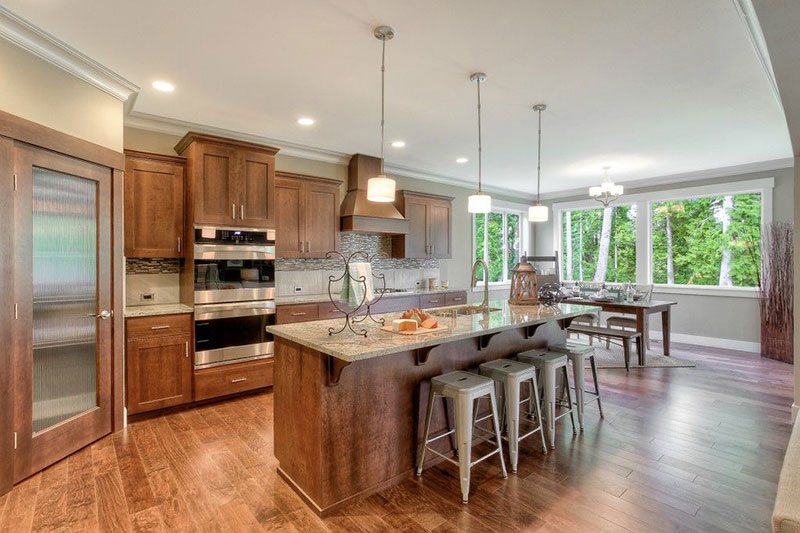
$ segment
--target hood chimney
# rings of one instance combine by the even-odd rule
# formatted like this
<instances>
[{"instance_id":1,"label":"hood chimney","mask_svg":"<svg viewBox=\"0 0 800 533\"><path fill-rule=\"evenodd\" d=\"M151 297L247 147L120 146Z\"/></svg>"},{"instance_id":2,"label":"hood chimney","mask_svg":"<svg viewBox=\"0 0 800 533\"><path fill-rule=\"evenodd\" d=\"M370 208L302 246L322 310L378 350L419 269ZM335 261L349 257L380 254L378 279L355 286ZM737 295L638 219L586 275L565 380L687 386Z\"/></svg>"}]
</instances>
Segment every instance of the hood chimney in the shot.
<instances>
[{"instance_id":1,"label":"hood chimney","mask_svg":"<svg viewBox=\"0 0 800 533\"><path fill-rule=\"evenodd\" d=\"M347 193L341 205L341 231L348 231L393 234L407 234L409 230L409 222L399 212L393 203L368 202L366 191L368 178L377 176L380 172L380 159L362 154L355 154L350 159L348 171L348 182Z\"/></svg>"}]
</instances>

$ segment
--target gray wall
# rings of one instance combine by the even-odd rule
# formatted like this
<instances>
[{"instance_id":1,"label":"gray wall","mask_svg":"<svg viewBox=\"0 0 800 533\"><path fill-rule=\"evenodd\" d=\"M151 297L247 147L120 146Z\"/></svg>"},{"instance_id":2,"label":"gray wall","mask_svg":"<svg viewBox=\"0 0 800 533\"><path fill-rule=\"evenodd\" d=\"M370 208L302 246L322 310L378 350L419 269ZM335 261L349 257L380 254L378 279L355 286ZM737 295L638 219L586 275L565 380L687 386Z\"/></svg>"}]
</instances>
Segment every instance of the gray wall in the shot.
<instances>
[{"instance_id":1,"label":"gray wall","mask_svg":"<svg viewBox=\"0 0 800 533\"><path fill-rule=\"evenodd\" d=\"M728 339L753 343L760 343L760 321L756 298L730 296L675 294L667 294L655 292L654 298L679 302L672 314L672 333L677 334ZM626 189L627 194L654 192L681 188L771 177L775 177L775 187L773 191L773 221L792 222L794 213L793 198L793 168L787 168L772 171L723 176L669 185ZM552 218L549 222L535 225L533 238L536 252L540 254L553 253L553 223ZM585 195L548 200L548 205L573 200L586 199ZM661 331L660 321L654 319L650 330Z\"/></svg>"}]
</instances>

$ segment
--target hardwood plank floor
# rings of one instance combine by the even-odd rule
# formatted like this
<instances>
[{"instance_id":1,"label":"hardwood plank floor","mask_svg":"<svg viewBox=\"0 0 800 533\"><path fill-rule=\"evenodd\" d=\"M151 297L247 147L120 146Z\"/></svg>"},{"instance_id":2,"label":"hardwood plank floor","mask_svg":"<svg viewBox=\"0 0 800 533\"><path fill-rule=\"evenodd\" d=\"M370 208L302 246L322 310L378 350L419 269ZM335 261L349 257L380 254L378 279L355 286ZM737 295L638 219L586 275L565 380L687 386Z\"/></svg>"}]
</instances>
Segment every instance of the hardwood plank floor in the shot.
<instances>
[{"instance_id":1,"label":"hardwood plank floor","mask_svg":"<svg viewBox=\"0 0 800 533\"><path fill-rule=\"evenodd\" d=\"M697 368L633 369L629 374L617 369L599 370L606 419L600 421L596 407L588 406L585 432L574 437L566 419L558 422L556 449L543 456L533 439L522 442L519 472L503 481L496 462L489 460L473 468L470 505L461 504L457 471L445 463L350 505L325 520L318 518L276 474L276 462L272 454L272 393L265 392L133 422L124 431L101 440L23 482L0 499L0 531L365 531L449 532L454 531L767 531L781 463L791 429L792 366L747 354L675 344L673 355L696 362Z\"/></svg>"}]
</instances>

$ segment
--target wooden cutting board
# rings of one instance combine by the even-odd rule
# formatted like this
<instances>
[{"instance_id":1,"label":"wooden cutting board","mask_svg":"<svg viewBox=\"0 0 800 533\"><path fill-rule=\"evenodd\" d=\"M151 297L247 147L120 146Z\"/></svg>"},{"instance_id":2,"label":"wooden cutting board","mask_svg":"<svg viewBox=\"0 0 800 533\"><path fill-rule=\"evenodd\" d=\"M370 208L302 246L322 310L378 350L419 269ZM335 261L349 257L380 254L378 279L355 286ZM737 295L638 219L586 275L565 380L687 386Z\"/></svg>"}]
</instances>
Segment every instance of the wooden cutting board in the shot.
<instances>
[{"instance_id":1,"label":"wooden cutting board","mask_svg":"<svg viewBox=\"0 0 800 533\"><path fill-rule=\"evenodd\" d=\"M385 326L380 327L381 330L393 333L404 335L418 335L422 334L442 331L448 329L448 326L440 324L437 328L431 329L418 327L416 331L406 331L394 332L391 325Z\"/></svg>"}]
</instances>

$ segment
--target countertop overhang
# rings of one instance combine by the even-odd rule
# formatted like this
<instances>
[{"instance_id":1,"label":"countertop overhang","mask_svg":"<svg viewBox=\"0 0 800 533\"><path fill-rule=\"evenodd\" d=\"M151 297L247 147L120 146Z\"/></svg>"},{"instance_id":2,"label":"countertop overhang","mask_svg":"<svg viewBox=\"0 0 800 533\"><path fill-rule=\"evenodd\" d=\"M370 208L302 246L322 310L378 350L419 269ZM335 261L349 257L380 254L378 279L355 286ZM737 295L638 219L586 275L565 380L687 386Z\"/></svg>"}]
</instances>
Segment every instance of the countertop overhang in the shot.
<instances>
[{"instance_id":1,"label":"countertop overhang","mask_svg":"<svg viewBox=\"0 0 800 533\"><path fill-rule=\"evenodd\" d=\"M379 326L368 319L357 326L367 330L367 337L358 336L348 331L332 335L328 335L328 328L333 327L338 330L343 323L344 318L270 326L267 331L277 336L349 363L404 351L408 351L471 338L572 318L585 314L599 312L601 307L590 305L560 304L553 306L536 305L530 306L509 304L507 300L489 301L489 306L499 310L454 317L437 316L439 323L448 327L440 331L417 335L403 335L381 330ZM401 314L396 312L377 315L378 319L385 318L387 326ZM429 312L446 311L448 307L425 310Z\"/></svg>"}]
</instances>

